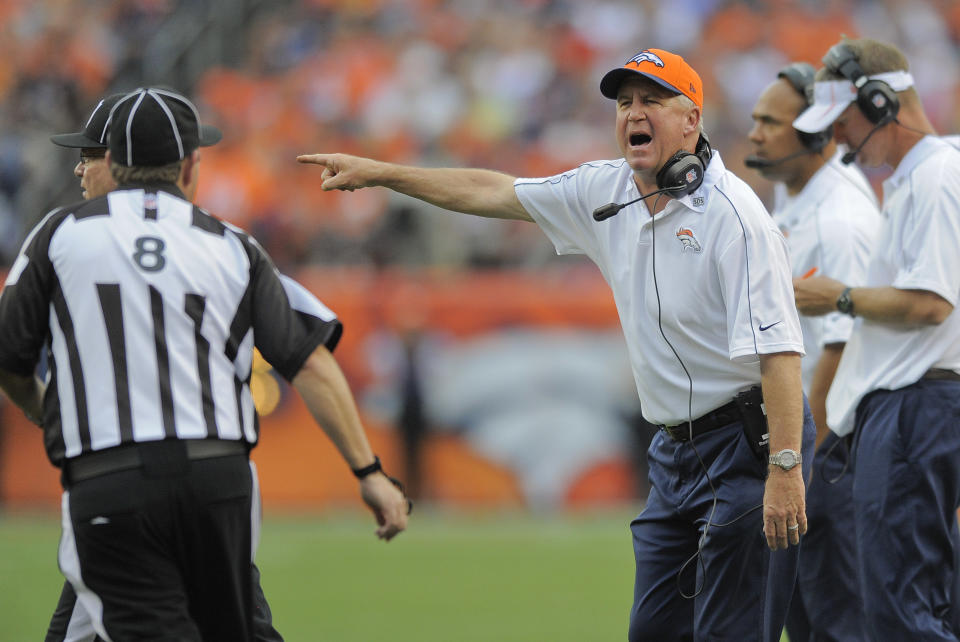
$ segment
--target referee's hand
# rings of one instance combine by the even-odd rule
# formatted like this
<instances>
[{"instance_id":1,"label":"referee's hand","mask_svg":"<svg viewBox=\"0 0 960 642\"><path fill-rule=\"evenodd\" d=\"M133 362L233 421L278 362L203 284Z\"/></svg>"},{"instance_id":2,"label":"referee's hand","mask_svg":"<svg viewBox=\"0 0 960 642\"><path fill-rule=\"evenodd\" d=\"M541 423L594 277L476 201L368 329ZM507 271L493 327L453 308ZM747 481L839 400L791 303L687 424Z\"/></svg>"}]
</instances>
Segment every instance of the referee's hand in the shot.
<instances>
[{"instance_id":1,"label":"referee's hand","mask_svg":"<svg viewBox=\"0 0 960 642\"><path fill-rule=\"evenodd\" d=\"M388 541L407 528L409 502L400 489L391 482L381 471L367 476L360 480L361 495L364 501L372 510L379 526L376 531L376 535L380 538Z\"/></svg>"}]
</instances>

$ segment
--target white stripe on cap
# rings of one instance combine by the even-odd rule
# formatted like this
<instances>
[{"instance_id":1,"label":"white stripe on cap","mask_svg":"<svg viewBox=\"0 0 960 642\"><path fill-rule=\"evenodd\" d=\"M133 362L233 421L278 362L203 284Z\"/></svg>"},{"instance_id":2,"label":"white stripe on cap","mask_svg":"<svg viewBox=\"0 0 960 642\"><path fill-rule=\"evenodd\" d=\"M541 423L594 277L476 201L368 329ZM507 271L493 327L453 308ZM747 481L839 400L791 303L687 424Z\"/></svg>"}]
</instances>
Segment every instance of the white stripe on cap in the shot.
<instances>
[{"instance_id":1,"label":"white stripe on cap","mask_svg":"<svg viewBox=\"0 0 960 642\"><path fill-rule=\"evenodd\" d=\"M84 126L85 129L92 121L97 112L103 105L105 101L101 99L91 114Z\"/></svg>"},{"instance_id":2,"label":"white stripe on cap","mask_svg":"<svg viewBox=\"0 0 960 642\"><path fill-rule=\"evenodd\" d=\"M133 151L132 135L131 128L132 130L133 119L146 94L146 90L141 89L137 93L138 97L136 102L130 111L126 124L125 131L127 146L127 166L133 166L132 149Z\"/></svg>"},{"instance_id":3,"label":"white stripe on cap","mask_svg":"<svg viewBox=\"0 0 960 642\"><path fill-rule=\"evenodd\" d=\"M85 124L83 129L85 130L90 124L93 120L97 113L105 103L105 99L101 99L95 108L90 115L87 122ZM105 144L106 140L105 139L107 130L106 123L97 140L100 144Z\"/></svg>"},{"instance_id":4,"label":"white stripe on cap","mask_svg":"<svg viewBox=\"0 0 960 642\"><path fill-rule=\"evenodd\" d=\"M181 161L184 157L184 149L180 133L175 118L169 108L154 89L148 89L146 93L157 102L168 118L178 147L178 156Z\"/></svg>"},{"instance_id":5,"label":"white stripe on cap","mask_svg":"<svg viewBox=\"0 0 960 642\"><path fill-rule=\"evenodd\" d=\"M117 109L125 102L136 95L139 90L134 90L116 102L111 108L104 126L103 134L105 139L114 115ZM104 140L102 142L106 143L108 141Z\"/></svg>"},{"instance_id":6,"label":"white stripe on cap","mask_svg":"<svg viewBox=\"0 0 960 642\"><path fill-rule=\"evenodd\" d=\"M192 110L197 124L198 136L199 137L201 122L199 112L193 103L183 95L157 88L153 88L151 92L175 99L185 104Z\"/></svg>"}]
</instances>

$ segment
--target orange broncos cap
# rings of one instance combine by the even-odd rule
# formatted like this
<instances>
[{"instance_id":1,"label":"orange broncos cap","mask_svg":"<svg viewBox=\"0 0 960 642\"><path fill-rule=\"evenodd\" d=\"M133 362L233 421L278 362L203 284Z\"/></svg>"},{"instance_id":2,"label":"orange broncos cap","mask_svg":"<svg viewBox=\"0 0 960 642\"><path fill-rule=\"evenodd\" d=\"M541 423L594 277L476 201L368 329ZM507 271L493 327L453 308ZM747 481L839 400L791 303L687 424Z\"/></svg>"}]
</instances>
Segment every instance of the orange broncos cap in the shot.
<instances>
[{"instance_id":1,"label":"orange broncos cap","mask_svg":"<svg viewBox=\"0 0 960 642\"><path fill-rule=\"evenodd\" d=\"M600 86L602 95L611 99L616 99L619 88L625 78L633 74L639 74L649 78L667 89L686 96L702 109L703 105L703 90L701 78L697 73L681 56L659 49L646 49L631 58L623 66L610 71L602 78Z\"/></svg>"}]
</instances>

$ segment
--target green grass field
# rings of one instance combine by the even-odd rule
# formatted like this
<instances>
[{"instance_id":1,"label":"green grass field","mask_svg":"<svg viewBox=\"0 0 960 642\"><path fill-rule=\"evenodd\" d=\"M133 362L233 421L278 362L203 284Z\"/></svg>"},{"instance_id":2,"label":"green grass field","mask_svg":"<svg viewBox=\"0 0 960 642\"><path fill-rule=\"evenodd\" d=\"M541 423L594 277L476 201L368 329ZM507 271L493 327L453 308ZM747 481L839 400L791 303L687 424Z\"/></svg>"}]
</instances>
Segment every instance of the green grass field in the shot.
<instances>
[{"instance_id":1,"label":"green grass field","mask_svg":"<svg viewBox=\"0 0 960 642\"><path fill-rule=\"evenodd\" d=\"M386 545L373 535L373 520L361 512L329 517L286 517L266 516L258 556L264 589L273 610L277 627L289 641L455 641L624 640L632 589L632 552L627 525L632 516L628 508L621 512L566 517L519 514L456 515L419 511L410 531ZM0 642L41 640L63 581L55 562L59 525L56 515L27 516L0 516L0 577L4 588L0 606Z\"/></svg>"},{"instance_id":2,"label":"green grass field","mask_svg":"<svg viewBox=\"0 0 960 642\"><path fill-rule=\"evenodd\" d=\"M587 642L625 639L633 580L633 558L628 527L632 515L630 507L615 511L574 515L432 513L420 509L409 531L387 545L374 538L372 518L360 513L306 517L266 515L258 556L264 590L273 609L276 625L289 642L365 642L376 641L445 642L516 641ZM57 515L4 515L0 517L0 574L3 596L0 600L0 642L41 640L63 581L55 562L59 525Z\"/></svg>"}]
</instances>

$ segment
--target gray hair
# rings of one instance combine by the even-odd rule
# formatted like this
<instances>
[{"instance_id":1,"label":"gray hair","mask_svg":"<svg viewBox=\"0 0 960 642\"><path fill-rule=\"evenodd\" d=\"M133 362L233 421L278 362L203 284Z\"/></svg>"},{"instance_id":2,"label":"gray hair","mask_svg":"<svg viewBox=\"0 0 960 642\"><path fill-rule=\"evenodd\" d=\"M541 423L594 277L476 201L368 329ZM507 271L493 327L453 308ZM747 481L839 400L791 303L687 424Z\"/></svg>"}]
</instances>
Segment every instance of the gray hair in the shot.
<instances>
[{"instance_id":1,"label":"gray hair","mask_svg":"<svg viewBox=\"0 0 960 642\"><path fill-rule=\"evenodd\" d=\"M684 108L689 109L696 108L696 105L690 98L683 94L679 94L675 97L683 104ZM703 133L704 128L703 121L703 111L704 110L700 109L700 118L698 123L697 130L698 135Z\"/></svg>"},{"instance_id":2,"label":"gray hair","mask_svg":"<svg viewBox=\"0 0 960 642\"><path fill-rule=\"evenodd\" d=\"M115 182L119 185L151 183L175 183L179 178L183 161L179 160L162 166L137 166L127 167L111 162L110 171Z\"/></svg>"}]
</instances>

